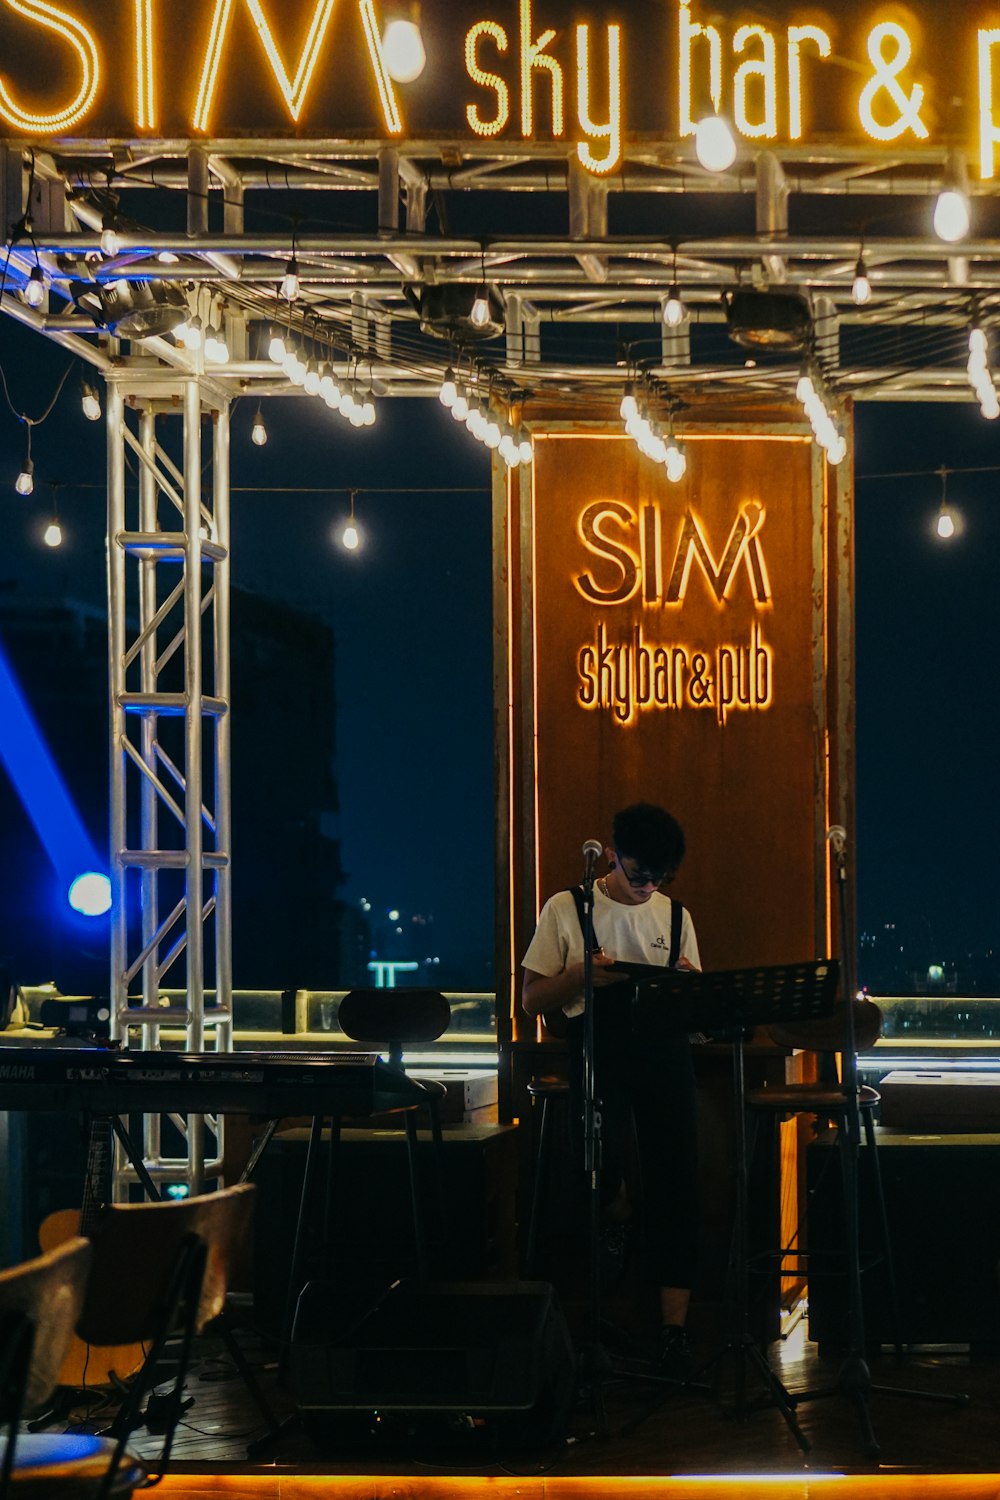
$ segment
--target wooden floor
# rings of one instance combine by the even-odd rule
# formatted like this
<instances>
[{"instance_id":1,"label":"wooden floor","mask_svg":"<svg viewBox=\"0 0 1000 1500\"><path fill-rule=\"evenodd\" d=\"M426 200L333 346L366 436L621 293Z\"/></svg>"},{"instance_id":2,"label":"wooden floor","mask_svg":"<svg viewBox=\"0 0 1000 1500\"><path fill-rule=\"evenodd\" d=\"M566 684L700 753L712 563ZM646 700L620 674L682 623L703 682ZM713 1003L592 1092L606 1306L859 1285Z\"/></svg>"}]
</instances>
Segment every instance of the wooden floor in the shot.
<instances>
[{"instance_id":1,"label":"wooden floor","mask_svg":"<svg viewBox=\"0 0 1000 1500\"><path fill-rule=\"evenodd\" d=\"M797 1417L811 1450L803 1452L781 1414L770 1401L737 1414L731 1409L739 1370L744 1368L748 1399L765 1395L756 1362L725 1351L704 1374L710 1388L673 1391L631 1431L628 1425L645 1414L650 1386L610 1374L601 1387L606 1413L606 1436L596 1435L598 1406L590 1388L581 1388L567 1439L542 1451L522 1451L487 1438L442 1439L425 1433L401 1442L336 1435L324 1446L294 1426L269 1449L248 1460L247 1445L266 1431L242 1380L218 1343L200 1344L187 1387L193 1401L176 1435L166 1488L171 1497L286 1500L314 1495L466 1497L478 1478L512 1495L638 1496L651 1489L672 1497L768 1493L789 1500L817 1496L838 1475L835 1494L845 1500L916 1496L1000 1497L1000 1356L971 1358L968 1353L920 1352L899 1363L890 1355L870 1359L872 1380L898 1394L873 1390L865 1406L880 1446L878 1457L866 1452L863 1428L854 1402L837 1387L843 1366L839 1357L822 1357L807 1339L804 1319L768 1351L771 1366L792 1393L828 1386L836 1394L798 1404ZM272 1356L248 1327L238 1338L278 1416L294 1415ZM140 1428L129 1445L137 1455L153 1460L160 1440ZM705 1361L720 1354L711 1331L701 1333L696 1354ZM605 1348L624 1342L621 1330L608 1327ZM967 1393L969 1402L956 1406L939 1398ZM910 1387L927 1395L902 1395Z\"/></svg>"}]
</instances>

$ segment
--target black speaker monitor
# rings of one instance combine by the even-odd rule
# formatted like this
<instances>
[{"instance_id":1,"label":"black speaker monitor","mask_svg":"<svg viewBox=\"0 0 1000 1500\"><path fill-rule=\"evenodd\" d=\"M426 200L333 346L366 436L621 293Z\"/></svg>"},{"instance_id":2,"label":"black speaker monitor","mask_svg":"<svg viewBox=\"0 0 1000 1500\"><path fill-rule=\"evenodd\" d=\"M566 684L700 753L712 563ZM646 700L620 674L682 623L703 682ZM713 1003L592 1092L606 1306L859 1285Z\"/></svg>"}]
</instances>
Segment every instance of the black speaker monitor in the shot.
<instances>
[{"instance_id":1,"label":"black speaker monitor","mask_svg":"<svg viewBox=\"0 0 1000 1500\"><path fill-rule=\"evenodd\" d=\"M297 1305L289 1362L290 1389L301 1412L331 1416L362 1413L395 1414L411 1419L455 1417L502 1430L521 1441L555 1441L565 1429L572 1406L575 1376L573 1348L552 1287L542 1282L396 1284L366 1309L325 1281L304 1286Z\"/></svg>"}]
</instances>

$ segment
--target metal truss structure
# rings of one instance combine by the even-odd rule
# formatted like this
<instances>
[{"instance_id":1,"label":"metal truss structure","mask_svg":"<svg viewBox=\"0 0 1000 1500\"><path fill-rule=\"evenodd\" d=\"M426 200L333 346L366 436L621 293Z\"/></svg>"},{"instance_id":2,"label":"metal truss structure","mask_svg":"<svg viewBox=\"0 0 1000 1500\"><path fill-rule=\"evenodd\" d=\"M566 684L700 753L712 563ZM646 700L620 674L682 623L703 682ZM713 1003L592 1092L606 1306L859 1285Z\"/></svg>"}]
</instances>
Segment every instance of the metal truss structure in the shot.
<instances>
[{"instance_id":1,"label":"metal truss structure","mask_svg":"<svg viewBox=\"0 0 1000 1500\"><path fill-rule=\"evenodd\" d=\"M107 401L111 818L111 938L112 1036L147 1050L159 1048L163 1027L184 1027L186 1051L229 1050L232 1023L229 706L229 402L214 399L197 376L153 376L126 363L109 374ZM165 1148L161 1116L144 1116L143 1156L153 1179L183 1180L195 1191L221 1171L222 1122L200 1116L170 1117L182 1150ZM203 430L211 426L210 480L203 480ZM119 1152L115 1176L119 1196L131 1176ZM206 968L211 965L215 1004L205 1010ZM134 496L127 495L126 468L138 475ZM165 984L185 997L182 1003L164 1001Z\"/></svg>"},{"instance_id":2,"label":"metal truss structure","mask_svg":"<svg viewBox=\"0 0 1000 1500\"><path fill-rule=\"evenodd\" d=\"M985 234L948 246L931 232L932 207L949 169L945 153L925 148L785 147L744 154L728 173L712 174L698 164L689 145L633 143L614 178L598 179L582 170L569 147L492 141L408 143L220 140L210 143L141 140L5 150L6 223L15 226L28 207L31 238L17 238L9 259L4 309L103 365L92 321L71 296L82 284L136 278L183 286L191 305L227 327L230 358L207 369L227 393L294 394L266 357L266 324L275 317L345 371L391 395L432 395L457 350L421 331L414 293L434 284L490 284L504 300L505 335L463 352L502 399L558 392L562 398L618 394L629 363L660 383L670 399L728 392L736 383L742 400L793 396L799 361L765 350L752 366L726 337L722 295L736 287L797 287L812 302L817 352L836 396L872 400L968 400L971 394L965 371L970 323L989 318L1000 293L995 241ZM18 293L37 258L49 288L48 311L25 308ZM145 342L144 351L186 374L199 366L168 338ZM664 325L661 305L672 282L681 287L686 316L678 329ZM277 288L294 246L302 293L293 305L281 300ZM973 184L973 230L989 221L996 185ZM851 300L856 267L862 252L873 294L861 308ZM102 257L101 227L115 222L119 250ZM187 206L184 232L168 231L179 197Z\"/></svg>"},{"instance_id":3,"label":"metal truss structure","mask_svg":"<svg viewBox=\"0 0 1000 1500\"><path fill-rule=\"evenodd\" d=\"M0 149L0 192L8 245L1 309L94 366L107 381L115 1033L156 1047L164 1024L184 1025L188 1048L203 1048L209 1019L215 1046L230 1047L228 587L228 413L232 400L304 394L267 355L272 322L342 380L376 396L434 396L452 365L495 407L518 407L530 424L532 398L588 409L617 402L631 372L683 423L684 406L732 394L744 408L793 400L802 356L763 345L750 357L728 337L724 295L737 288L793 288L806 296L813 326L809 346L832 400L973 401L967 369L970 325L987 328L1000 303L1000 267L994 239L974 233L992 212L993 182L973 188L973 238L947 246L931 232L931 210L948 168L942 151L792 147L745 153L728 173L709 174L676 142L632 142L614 178L588 176L567 146L501 142L218 140L138 140L10 144ZM182 291L190 313L226 333L224 360L163 334L129 342L89 313L85 292L139 282ZM449 285L474 291L485 283L503 304L502 334L464 345L419 318L422 290ZM150 1121L145 1146L152 1172L198 1183L218 1169L218 1141L207 1163L201 1124L187 1122L186 1164L164 1158L159 1121ZM851 288L862 252L873 296L857 306ZM278 289L291 256L298 264L299 296L287 301ZM685 308L676 327L664 321L664 301L676 284ZM212 424L211 484L202 486L203 426ZM137 473L137 514L126 517L127 465ZM37 268L45 282L40 307L29 304L28 284ZM215 1009L205 1012L206 964L214 963ZM187 996L179 1007L160 1000L164 981ZM180 446L160 434L181 425Z\"/></svg>"}]
</instances>

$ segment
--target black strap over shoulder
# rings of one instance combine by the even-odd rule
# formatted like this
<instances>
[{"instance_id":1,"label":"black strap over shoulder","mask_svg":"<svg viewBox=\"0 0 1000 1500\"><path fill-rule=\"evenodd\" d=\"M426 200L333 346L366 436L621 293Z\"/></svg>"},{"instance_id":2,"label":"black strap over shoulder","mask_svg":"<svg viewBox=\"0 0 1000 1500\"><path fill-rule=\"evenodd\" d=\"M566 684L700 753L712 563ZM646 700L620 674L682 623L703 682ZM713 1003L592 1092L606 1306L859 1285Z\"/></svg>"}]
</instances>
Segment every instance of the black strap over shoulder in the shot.
<instances>
[{"instance_id":1,"label":"black strap over shoulder","mask_svg":"<svg viewBox=\"0 0 1000 1500\"><path fill-rule=\"evenodd\" d=\"M671 928L670 949L667 968L675 968L681 955L681 936L684 908L676 898L671 897ZM568 889L574 900L582 933L585 933L584 896L582 887L575 886ZM599 946L595 935L594 942L595 951Z\"/></svg>"}]
</instances>

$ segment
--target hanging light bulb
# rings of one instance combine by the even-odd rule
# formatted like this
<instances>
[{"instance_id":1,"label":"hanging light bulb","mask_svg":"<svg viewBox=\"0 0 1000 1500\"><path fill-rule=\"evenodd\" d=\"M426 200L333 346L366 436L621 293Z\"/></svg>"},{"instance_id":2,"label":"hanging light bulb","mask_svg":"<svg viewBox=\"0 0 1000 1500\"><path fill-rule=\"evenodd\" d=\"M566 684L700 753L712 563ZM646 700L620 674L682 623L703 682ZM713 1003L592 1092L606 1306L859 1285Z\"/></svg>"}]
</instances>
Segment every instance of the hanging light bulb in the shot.
<instances>
[{"instance_id":1,"label":"hanging light bulb","mask_svg":"<svg viewBox=\"0 0 1000 1500\"><path fill-rule=\"evenodd\" d=\"M282 331L279 325L272 323L269 331L268 358L276 364L281 365L285 356L286 348Z\"/></svg>"},{"instance_id":2,"label":"hanging light bulb","mask_svg":"<svg viewBox=\"0 0 1000 1500\"><path fill-rule=\"evenodd\" d=\"M81 402L83 414L88 421L100 421L102 413L100 401L96 388L82 375L81 380Z\"/></svg>"},{"instance_id":3,"label":"hanging light bulb","mask_svg":"<svg viewBox=\"0 0 1000 1500\"><path fill-rule=\"evenodd\" d=\"M684 321L685 310L679 287L676 283L671 286L663 305L663 321L667 326L676 328Z\"/></svg>"},{"instance_id":4,"label":"hanging light bulb","mask_svg":"<svg viewBox=\"0 0 1000 1500\"><path fill-rule=\"evenodd\" d=\"M397 17L390 20L385 27L382 37L382 46L386 69L391 79L400 83L414 82L422 73L426 64L426 52L415 7L409 18Z\"/></svg>"},{"instance_id":5,"label":"hanging light bulb","mask_svg":"<svg viewBox=\"0 0 1000 1500\"><path fill-rule=\"evenodd\" d=\"M470 311L470 322L478 329L485 328L491 319L491 312L487 287L484 282L478 290Z\"/></svg>"},{"instance_id":6,"label":"hanging light bulb","mask_svg":"<svg viewBox=\"0 0 1000 1500\"><path fill-rule=\"evenodd\" d=\"M863 255L858 257L852 288L852 297L855 304L859 306L863 306L869 303L872 293L872 289Z\"/></svg>"},{"instance_id":7,"label":"hanging light bulb","mask_svg":"<svg viewBox=\"0 0 1000 1500\"><path fill-rule=\"evenodd\" d=\"M938 472L942 483L940 507L934 525L935 533L940 540L951 540L956 534L958 529L955 514L947 503L947 484L948 470L943 466Z\"/></svg>"},{"instance_id":8,"label":"hanging light bulb","mask_svg":"<svg viewBox=\"0 0 1000 1500\"><path fill-rule=\"evenodd\" d=\"M965 238L969 233L971 222L969 200L964 192L954 189L945 189L939 194L935 204L933 219L934 229L939 238L947 243L955 243Z\"/></svg>"},{"instance_id":9,"label":"hanging light bulb","mask_svg":"<svg viewBox=\"0 0 1000 1500\"><path fill-rule=\"evenodd\" d=\"M634 392L633 382L629 381L626 386L625 392L622 398L619 410L622 420L626 422L637 414L638 407Z\"/></svg>"},{"instance_id":10,"label":"hanging light bulb","mask_svg":"<svg viewBox=\"0 0 1000 1500\"><path fill-rule=\"evenodd\" d=\"M798 377L796 392L797 399L804 404L815 396L815 388L811 373L808 366L803 366Z\"/></svg>"},{"instance_id":11,"label":"hanging light bulb","mask_svg":"<svg viewBox=\"0 0 1000 1500\"><path fill-rule=\"evenodd\" d=\"M453 369L449 366L439 390L438 396L442 405L450 409L453 405L457 396L457 387L455 381Z\"/></svg>"},{"instance_id":12,"label":"hanging light bulb","mask_svg":"<svg viewBox=\"0 0 1000 1500\"><path fill-rule=\"evenodd\" d=\"M713 113L705 116L697 122L695 130L695 150L698 161L707 171L718 172L724 171L734 164L737 153L736 142L728 122L718 114Z\"/></svg>"},{"instance_id":13,"label":"hanging light bulb","mask_svg":"<svg viewBox=\"0 0 1000 1500\"><path fill-rule=\"evenodd\" d=\"M368 393L361 405L362 421L360 425L371 426L375 424L376 418L376 409L370 393Z\"/></svg>"},{"instance_id":14,"label":"hanging light bulb","mask_svg":"<svg viewBox=\"0 0 1000 1500\"><path fill-rule=\"evenodd\" d=\"M533 461L533 447L530 436L526 429L522 427L518 436L518 447L520 463L524 465L530 465Z\"/></svg>"},{"instance_id":15,"label":"hanging light bulb","mask_svg":"<svg viewBox=\"0 0 1000 1500\"><path fill-rule=\"evenodd\" d=\"M286 301L291 302L298 298L300 291L299 269L294 251L286 265L280 288L280 294Z\"/></svg>"},{"instance_id":16,"label":"hanging light bulb","mask_svg":"<svg viewBox=\"0 0 1000 1500\"><path fill-rule=\"evenodd\" d=\"M41 307L45 300L47 290L44 276L40 266L36 263L32 268L24 292L25 300L29 306L35 309Z\"/></svg>"},{"instance_id":17,"label":"hanging light bulb","mask_svg":"<svg viewBox=\"0 0 1000 1500\"><path fill-rule=\"evenodd\" d=\"M468 399L464 387L458 386L455 398L451 406L451 414L454 420L464 422L469 410Z\"/></svg>"},{"instance_id":18,"label":"hanging light bulb","mask_svg":"<svg viewBox=\"0 0 1000 1500\"><path fill-rule=\"evenodd\" d=\"M206 359L216 362L220 360L219 347L219 335L215 325L210 322L206 327L204 333L204 350Z\"/></svg>"},{"instance_id":19,"label":"hanging light bulb","mask_svg":"<svg viewBox=\"0 0 1000 1500\"><path fill-rule=\"evenodd\" d=\"M15 491L22 496L29 496L33 491L34 486L33 475L33 462L29 456L23 463L15 482Z\"/></svg>"},{"instance_id":20,"label":"hanging light bulb","mask_svg":"<svg viewBox=\"0 0 1000 1500\"><path fill-rule=\"evenodd\" d=\"M251 439L255 446L262 447L267 443L268 437L267 431L263 420L261 406L258 405L251 434Z\"/></svg>"},{"instance_id":21,"label":"hanging light bulb","mask_svg":"<svg viewBox=\"0 0 1000 1500\"><path fill-rule=\"evenodd\" d=\"M51 548L59 547L63 541L63 532L58 520L55 516L47 525L43 533L43 541L45 545Z\"/></svg>"},{"instance_id":22,"label":"hanging light bulb","mask_svg":"<svg viewBox=\"0 0 1000 1500\"><path fill-rule=\"evenodd\" d=\"M341 396L341 389L328 364L325 373L321 376L320 393L326 403L331 410L338 409Z\"/></svg>"},{"instance_id":23,"label":"hanging light bulb","mask_svg":"<svg viewBox=\"0 0 1000 1500\"><path fill-rule=\"evenodd\" d=\"M203 342L203 334L202 321L196 313L187 323L184 339L185 345L189 351L195 352L202 348Z\"/></svg>"},{"instance_id":24,"label":"hanging light bulb","mask_svg":"<svg viewBox=\"0 0 1000 1500\"><path fill-rule=\"evenodd\" d=\"M352 490L350 514L341 534L341 544L349 551L356 551L360 544L360 534L357 524L355 512L355 492Z\"/></svg>"},{"instance_id":25,"label":"hanging light bulb","mask_svg":"<svg viewBox=\"0 0 1000 1500\"><path fill-rule=\"evenodd\" d=\"M114 258L119 254L120 246L120 241L117 229L117 221L114 212L106 212L102 218L102 231L100 241L101 252L107 258Z\"/></svg>"},{"instance_id":26,"label":"hanging light bulb","mask_svg":"<svg viewBox=\"0 0 1000 1500\"><path fill-rule=\"evenodd\" d=\"M318 364L315 358L310 358L307 364L303 380L303 386L307 394L314 395L319 394L320 386L320 373Z\"/></svg>"}]
</instances>

